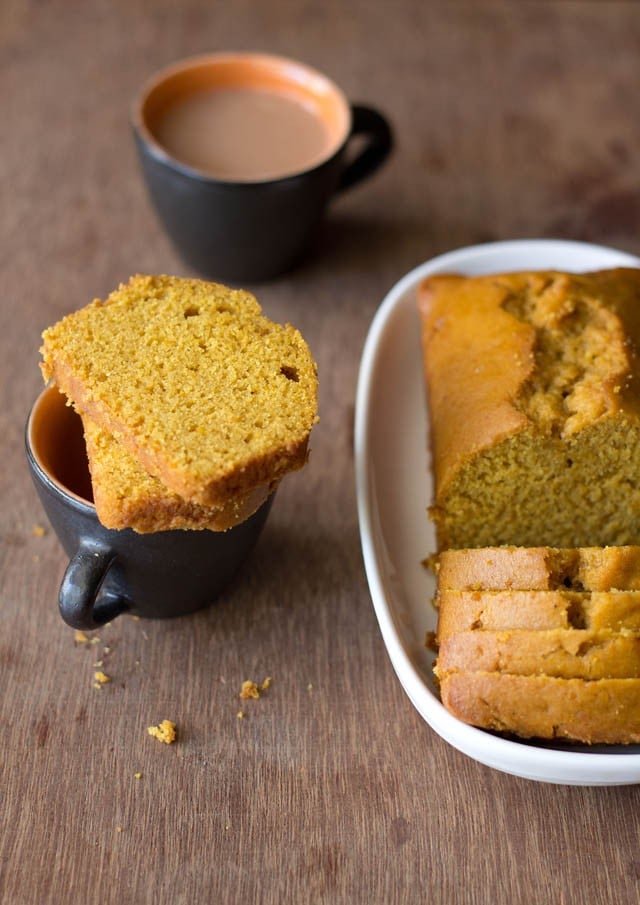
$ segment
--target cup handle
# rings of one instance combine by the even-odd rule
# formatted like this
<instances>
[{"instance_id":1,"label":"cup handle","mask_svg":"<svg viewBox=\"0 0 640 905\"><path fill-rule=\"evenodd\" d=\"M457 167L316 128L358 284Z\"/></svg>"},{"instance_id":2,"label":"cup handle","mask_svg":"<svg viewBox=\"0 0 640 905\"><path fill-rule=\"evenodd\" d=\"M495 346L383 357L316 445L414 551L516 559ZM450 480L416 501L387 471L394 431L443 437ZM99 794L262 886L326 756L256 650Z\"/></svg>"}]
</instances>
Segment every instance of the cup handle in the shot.
<instances>
[{"instance_id":1,"label":"cup handle","mask_svg":"<svg viewBox=\"0 0 640 905\"><path fill-rule=\"evenodd\" d=\"M365 105L351 104L352 126L348 141L360 134L366 138L365 146L355 159L350 162L342 173L338 186L338 191L344 191L370 176L379 168L389 155L393 147L393 135L389 121L378 111Z\"/></svg>"},{"instance_id":2,"label":"cup handle","mask_svg":"<svg viewBox=\"0 0 640 905\"><path fill-rule=\"evenodd\" d=\"M79 548L70 561L61 583L59 595L59 607L62 618L71 628L90 630L102 626L129 608L128 602L120 595L100 593L101 585L116 555L109 548L81 543Z\"/></svg>"}]
</instances>

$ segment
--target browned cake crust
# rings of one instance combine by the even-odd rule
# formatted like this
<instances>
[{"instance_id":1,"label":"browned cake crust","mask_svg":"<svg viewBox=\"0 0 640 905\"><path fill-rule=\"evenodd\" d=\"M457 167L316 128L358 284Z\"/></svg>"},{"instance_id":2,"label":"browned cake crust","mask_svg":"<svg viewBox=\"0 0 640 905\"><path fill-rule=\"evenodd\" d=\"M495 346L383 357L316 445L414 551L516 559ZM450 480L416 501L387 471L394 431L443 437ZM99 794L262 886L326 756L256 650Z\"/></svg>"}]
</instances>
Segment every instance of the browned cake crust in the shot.
<instances>
[{"instance_id":1,"label":"browned cake crust","mask_svg":"<svg viewBox=\"0 0 640 905\"><path fill-rule=\"evenodd\" d=\"M640 678L608 678L592 681L576 678L567 679L544 676L525 676L487 672L463 671L449 674L441 682L441 697L446 708L462 721L486 729L545 739L568 739L590 744L627 744L640 742Z\"/></svg>"},{"instance_id":2,"label":"browned cake crust","mask_svg":"<svg viewBox=\"0 0 640 905\"><path fill-rule=\"evenodd\" d=\"M582 592L552 590L535 591L461 591L449 589L439 593L437 639L438 643L458 632L489 630L495 631L516 630L537 631L551 629L578 629L640 632L640 591Z\"/></svg>"},{"instance_id":3,"label":"browned cake crust","mask_svg":"<svg viewBox=\"0 0 640 905\"><path fill-rule=\"evenodd\" d=\"M419 298L436 496L431 512L436 525L439 549L505 545L569 547L636 544L640 542L640 371L636 349L640 338L640 269L620 269L580 275L555 272L516 273L469 278L443 275L430 278L421 286Z\"/></svg>"},{"instance_id":4,"label":"browned cake crust","mask_svg":"<svg viewBox=\"0 0 640 905\"><path fill-rule=\"evenodd\" d=\"M618 546L571 549L556 549L545 547L494 547L443 551L435 560L439 590L451 588L462 589L570 589L590 591L627 590L640 590L640 546Z\"/></svg>"}]
</instances>

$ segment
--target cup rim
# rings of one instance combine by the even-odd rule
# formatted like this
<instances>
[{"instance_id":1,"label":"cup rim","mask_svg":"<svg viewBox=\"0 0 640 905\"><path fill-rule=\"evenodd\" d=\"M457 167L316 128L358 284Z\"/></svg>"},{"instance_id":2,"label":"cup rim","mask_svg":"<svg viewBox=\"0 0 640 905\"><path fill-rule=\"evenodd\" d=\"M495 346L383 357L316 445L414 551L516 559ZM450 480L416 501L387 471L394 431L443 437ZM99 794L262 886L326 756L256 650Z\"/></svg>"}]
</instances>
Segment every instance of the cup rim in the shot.
<instances>
[{"instance_id":1,"label":"cup rim","mask_svg":"<svg viewBox=\"0 0 640 905\"><path fill-rule=\"evenodd\" d=\"M49 383L37 395L30 408L25 427L25 448L28 461L40 482L57 495L64 497L69 504L82 509L86 513L96 513L95 504L87 500L58 481L44 464L35 449L33 441L33 421L38 408L49 393L59 392L56 386Z\"/></svg>"},{"instance_id":2,"label":"cup rim","mask_svg":"<svg viewBox=\"0 0 640 905\"><path fill-rule=\"evenodd\" d=\"M187 56L157 70L144 82L133 100L130 111L130 120L136 134L151 154L161 162L179 172L208 184L232 186L236 188L263 186L294 180L329 164L344 147L349 137L352 125L352 107L346 95L336 82L319 70L306 63L287 56L257 51L220 51ZM323 85L334 93L345 113L344 129L339 141L332 144L330 151L311 165L287 174L273 178L244 179L240 180L218 177L182 161L170 153L155 137L146 122L143 112L144 106L152 91L177 74L211 64L244 61L256 62L269 66L286 67L305 75L309 79Z\"/></svg>"}]
</instances>

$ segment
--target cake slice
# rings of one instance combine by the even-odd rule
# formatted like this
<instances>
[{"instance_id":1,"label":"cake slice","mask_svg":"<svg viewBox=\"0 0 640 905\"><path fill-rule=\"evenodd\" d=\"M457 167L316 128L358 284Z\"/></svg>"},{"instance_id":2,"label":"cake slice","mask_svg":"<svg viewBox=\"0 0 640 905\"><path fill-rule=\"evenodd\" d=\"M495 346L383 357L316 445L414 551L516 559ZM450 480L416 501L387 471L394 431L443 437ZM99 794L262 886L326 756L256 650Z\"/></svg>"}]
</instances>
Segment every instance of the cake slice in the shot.
<instances>
[{"instance_id":1,"label":"cake slice","mask_svg":"<svg viewBox=\"0 0 640 905\"><path fill-rule=\"evenodd\" d=\"M527 738L574 740L588 744L627 744L640 742L640 678L606 678L590 681L578 678L567 679L544 676L526 676L486 672L461 671L450 674L441 681L440 691L443 703L450 712L462 721L484 729L512 733Z\"/></svg>"},{"instance_id":2,"label":"cake slice","mask_svg":"<svg viewBox=\"0 0 640 905\"><path fill-rule=\"evenodd\" d=\"M571 589L589 591L640 590L640 546L612 546L571 549L557 549L545 547L498 547L446 550L435 559L435 567L439 589L499 590L504 589Z\"/></svg>"},{"instance_id":3,"label":"cake slice","mask_svg":"<svg viewBox=\"0 0 640 905\"><path fill-rule=\"evenodd\" d=\"M455 590L440 591L436 642L440 643L453 634L475 630L507 631L512 630L578 629L640 632L640 591L580 592L555 590L481 591Z\"/></svg>"},{"instance_id":4,"label":"cake slice","mask_svg":"<svg viewBox=\"0 0 640 905\"><path fill-rule=\"evenodd\" d=\"M41 366L45 379L53 379L81 414L115 437L146 471L184 499L205 506L218 506L279 480L283 475L305 464L310 431L317 418L317 376L315 363L300 333L291 326L275 324L261 314L260 306L251 294L204 281L164 276L135 276L103 301L96 300L44 331Z\"/></svg>"},{"instance_id":5,"label":"cake slice","mask_svg":"<svg viewBox=\"0 0 640 905\"><path fill-rule=\"evenodd\" d=\"M574 629L550 629L537 631L518 630L504 631L469 631L453 634L442 641L434 671L439 680L454 672L490 672L521 675L544 675L565 678L599 679L604 678L640 678L640 634L635 632L597 631Z\"/></svg>"},{"instance_id":6,"label":"cake slice","mask_svg":"<svg viewBox=\"0 0 640 905\"><path fill-rule=\"evenodd\" d=\"M186 500L167 488L161 481L148 474L115 437L99 427L85 416L83 422L87 454L92 481L94 503L100 522L109 529L130 528L141 534L176 529L224 531L243 521L253 514L274 489L269 485L261 485L218 506L206 506Z\"/></svg>"}]
</instances>

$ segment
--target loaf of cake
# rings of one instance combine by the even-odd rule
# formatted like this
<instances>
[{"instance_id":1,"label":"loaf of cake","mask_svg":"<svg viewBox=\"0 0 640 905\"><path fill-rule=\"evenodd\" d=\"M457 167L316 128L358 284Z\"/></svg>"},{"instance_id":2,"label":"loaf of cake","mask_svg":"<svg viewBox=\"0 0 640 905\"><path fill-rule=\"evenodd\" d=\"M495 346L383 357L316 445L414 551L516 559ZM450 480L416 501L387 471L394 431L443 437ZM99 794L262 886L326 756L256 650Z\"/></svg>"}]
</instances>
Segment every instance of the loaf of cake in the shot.
<instances>
[{"instance_id":1,"label":"loaf of cake","mask_svg":"<svg viewBox=\"0 0 640 905\"><path fill-rule=\"evenodd\" d=\"M262 315L258 302L251 294L203 281L164 276L136 276L103 301L97 300L44 331L41 366L45 379L53 379L81 415L115 438L146 472L184 500L209 508L258 497L287 473L301 467L306 462L309 434L317 418L317 372L310 350L298 331L289 325L277 325Z\"/></svg>"},{"instance_id":2,"label":"loaf of cake","mask_svg":"<svg viewBox=\"0 0 640 905\"><path fill-rule=\"evenodd\" d=\"M139 533L149 533L176 529L224 531L244 521L258 509L275 488L271 485L261 485L218 506L205 506L185 499L169 489L158 479L148 474L115 437L96 425L91 419L83 417L83 427L96 511L100 522L109 529L130 528Z\"/></svg>"},{"instance_id":3,"label":"loaf of cake","mask_svg":"<svg viewBox=\"0 0 640 905\"><path fill-rule=\"evenodd\" d=\"M444 706L462 721L485 729L514 734L527 738L561 739L592 744L627 744L640 742L640 678L568 679L537 675L528 676L476 671L451 673L441 683L440 690Z\"/></svg>"},{"instance_id":4,"label":"loaf of cake","mask_svg":"<svg viewBox=\"0 0 640 905\"><path fill-rule=\"evenodd\" d=\"M475 630L503 631L508 630L586 629L598 632L605 630L640 632L640 591L581 592L554 590L506 590L476 591L447 589L440 592L436 641L440 643L453 634Z\"/></svg>"},{"instance_id":5,"label":"loaf of cake","mask_svg":"<svg viewBox=\"0 0 640 905\"><path fill-rule=\"evenodd\" d=\"M474 277L436 275L423 282L419 295L435 489L431 514L435 522L439 549L511 545L529 547L574 547L640 544L640 369L636 352L640 336L640 270L628 268L579 275L549 271Z\"/></svg>"},{"instance_id":6,"label":"loaf of cake","mask_svg":"<svg viewBox=\"0 0 640 905\"><path fill-rule=\"evenodd\" d=\"M500 547L445 550L434 558L434 565L440 591L450 588L476 590L529 589L571 589L583 591L640 590L640 546L610 546L572 549L562 549L543 547Z\"/></svg>"}]
</instances>

